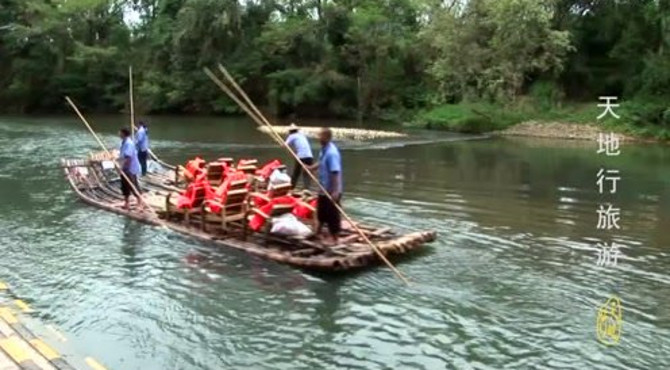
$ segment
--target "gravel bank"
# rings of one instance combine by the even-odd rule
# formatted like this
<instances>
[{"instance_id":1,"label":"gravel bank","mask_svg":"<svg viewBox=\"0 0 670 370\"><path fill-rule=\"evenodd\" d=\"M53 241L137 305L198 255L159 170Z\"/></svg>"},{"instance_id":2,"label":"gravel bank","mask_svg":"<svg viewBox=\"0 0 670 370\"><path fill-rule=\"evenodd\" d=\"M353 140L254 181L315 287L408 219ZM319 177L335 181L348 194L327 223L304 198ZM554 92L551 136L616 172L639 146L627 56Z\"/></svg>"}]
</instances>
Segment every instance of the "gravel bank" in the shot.
<instances>
[{"instance_id":1,"label":"gravel bank","mask_svg":"<svg viewBox=\"0 0 670 370\"><path fill-rule=\"evenodd\" d=\"M606 128L588 124L578 124L558 122L550 122L528 121L513 126L501 131L496 132L495 135L508 136L523 136L547 138L567 139L574 140L597 140L599 132L611 132ZM627 141L646 141L624 134L618 133L620 140Z\"/></svg>"}]
</instances>

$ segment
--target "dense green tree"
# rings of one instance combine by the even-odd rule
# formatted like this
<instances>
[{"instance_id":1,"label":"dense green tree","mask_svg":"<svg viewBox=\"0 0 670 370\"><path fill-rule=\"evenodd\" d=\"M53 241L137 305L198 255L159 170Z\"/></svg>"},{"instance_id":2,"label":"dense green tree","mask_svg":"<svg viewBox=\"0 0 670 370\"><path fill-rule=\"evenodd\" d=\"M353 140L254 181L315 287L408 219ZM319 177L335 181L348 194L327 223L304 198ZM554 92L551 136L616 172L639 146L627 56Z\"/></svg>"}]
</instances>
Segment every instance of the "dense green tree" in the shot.
<instances>
[{"instance_id":1,"label":"dense green tree","mask_svg":"<svg viewBox=\"0 0 670 370\"><path fill-rule=\"evenodd\" d=\"M631 99L650 97L660 101L670 96L670 0L213 0L4 0L0 6L0 101L3 111L16 112L58 111L65 109L62 96L71 95L87 108L100 111L119 111L127 108L127 67L134 65L138 108L141 113L162 112L234 113L239 109L216 89L203 73L202 67L224 63L258 104L281 116L387 117L392 113L425 108L437 103L479 100L510 102L539 86L553 90L545 95L593 101L598 94L615 94Z\"/></svg>"},{"instance_id":2,"label":"dense green tree","mask_svg":"<svg viewBox=\"0 0 670 370\"><path fill-rule=\"evenodd\" d=\"M130 48L130 33L123 19L123 4L101 0L73 0L57 3L38 0L13 0L3 8L10 13L9 22L3 25L2 40L3 55L7 58L10 78L3 79L3 85L0 93L6 109L19 112L44 109L53 110L62 105L62 94L72 94L82 98L86 104L98 109L117 109L123 104L119 94L126 85L119 78L122 72L121 65Z\"/></svg>"},{"instance_id":3,"label":"dense green tree","mask_svg":"<svg viewBox=\"0 0 670 370\"><path fill-rule=\"evenodd\" d=\"M608 1L558 1L559 15L559 27L571 33L575 52L569 56L561 82L570 96L589 98L603 94L633 96L642 92L647 92L668 94L667 84L670 74L666 68L669 58L666 51L670 41L669 19L670 15L670 2L665 0Z\"/></svg>"},{"instance_id":4,"label":"dense green tree","mask_svg":"<svg viewBox=\"0 0 670 370\"><path fill-rule=\"evenodd\" d=\"M566 55L571 49L568 32L555 30L552 25L553 12L549 2L534 0L472 0L462 7L455 6L435 15L426 29L424 36L435 50L429 69L430 73L438 84L438 91L446 101L487 98L493 100L501 100L513 98L520 94L528 79L541 74L560 72Z\"/></svg>"}]
</instances>

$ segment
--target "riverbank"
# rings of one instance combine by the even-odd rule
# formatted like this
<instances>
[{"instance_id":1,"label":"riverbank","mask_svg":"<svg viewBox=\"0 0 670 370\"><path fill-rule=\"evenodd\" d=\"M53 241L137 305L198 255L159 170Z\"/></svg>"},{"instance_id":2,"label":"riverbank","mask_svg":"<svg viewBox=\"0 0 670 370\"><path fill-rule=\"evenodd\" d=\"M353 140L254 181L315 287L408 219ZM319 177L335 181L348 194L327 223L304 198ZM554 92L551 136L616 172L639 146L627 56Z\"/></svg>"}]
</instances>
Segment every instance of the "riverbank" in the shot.
<instances>
[{"instance_id":1,"label":"riverbank","mask_svg":"<svg viewBox=\"0 0 670 370\"><path fill-rule=\"evenodd\" d=\"M519 136L576 140L597 140L599 134L607 129L591 124L580 124L564 122L554 122L528 121L517 124L506 129L494 132L493 135L504 136ZM649 141L653 140L620 133L619 136L620 140L631 142Z\"/></svg>"},{"instance_id":2,"label":"riverbank","mask_svg":"<svg viewBox=\"0 0 670 370\"><path fill-rule=\"evenodd\" d=\"M622 103L616 112L621 117L617 119L610 116L598 121L603 109L596 103L563 103L559 106L552 104L542 104L529 98L510 105L502 105L483 103L465 103L441 105L429 110L418 112L412 120L404 125L409 127L451 131L472 134L490 133L506 136L525 136L566 139L589 140L596 138L599 132L608 131L616 132L628 141L653 142L665 142L670 140L670 108L664 103L646 101L642 103L633 101Z\"/></svg>"}]
</instances>

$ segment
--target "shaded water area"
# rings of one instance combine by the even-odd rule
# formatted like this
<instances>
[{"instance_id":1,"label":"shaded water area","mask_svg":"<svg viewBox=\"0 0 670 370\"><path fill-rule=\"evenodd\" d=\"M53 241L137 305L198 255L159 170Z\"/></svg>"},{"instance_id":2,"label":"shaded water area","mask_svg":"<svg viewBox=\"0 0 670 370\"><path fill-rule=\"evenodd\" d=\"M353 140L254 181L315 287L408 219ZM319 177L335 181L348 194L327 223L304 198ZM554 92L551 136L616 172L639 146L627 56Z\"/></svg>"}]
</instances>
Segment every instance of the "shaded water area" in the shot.
<instances>
[{"instance_id":1,"label":"shaded water area","mask_svg":"<svg viewBox=\"0 0 670 370\"><path fill-rule=\"evenodd\" d=\"M206 245L84 205L76 200L57 167L60 156L81 156L98 148L87 132L74 118L4 118L0 120L0 279L11 283L18 294L31 303L42 321L59 327L77 353L89 353L112 369L450 369L455 368L670 369L670 148L661 146L624 146L620 157L608 158L595 155L595 143L518 139L465 140L439 133L414 133L409 140L417 145L402 146L401 142L361 145L343 143L345 206L356 218L404 229L437 229L440 239L424 252L397 265L413 282L406 288L384 267L345 277L316 276L282 265ZM154 151L167 161L182 162L193 155L273 158L285 156L247 120L183 118L154 118L151 132ZM614 293L622 298L624 324L620 345L608 348L595 341L596 308ZM621 230L597 232L597 205L609 200L622 209ZM595 180L599 167L620 169L623 179L615 196L598 195ZM613 241L622 246L618 267L596 266L596 244ZM109 145L116 145L115 130L126 117L91 119Z\"/></svg>"}]
</instances>

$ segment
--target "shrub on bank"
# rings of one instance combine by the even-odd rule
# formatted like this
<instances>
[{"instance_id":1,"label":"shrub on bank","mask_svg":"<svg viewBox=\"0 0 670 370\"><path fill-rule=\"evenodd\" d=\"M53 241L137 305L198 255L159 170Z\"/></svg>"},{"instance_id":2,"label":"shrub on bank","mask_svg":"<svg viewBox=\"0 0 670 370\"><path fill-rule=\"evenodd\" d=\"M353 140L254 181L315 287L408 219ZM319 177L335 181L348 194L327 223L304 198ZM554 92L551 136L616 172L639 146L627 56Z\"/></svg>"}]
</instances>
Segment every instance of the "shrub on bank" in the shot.
<instances>
[{"instance_id":1,"label":"shrub on bank","mask_svg":"<svg viewBox=\"0 0 670 370\"><path fill-rule=\"evenodd\" d=\"M433 129L439 129L463 133L477 134L490 131L495 129L495 123L493 118L487 112L491 111L482 105L462 104L445 104L426 111L419 113L412 125Z\"/></svg>"},{"instance_id":2,"label":"shrub on bank","mask_svg":"<svg viewBox=\"0 0 670 370\"><path fill-rule=\"evenodd\" d=\"M651 137L663 140L670 140L670 104L667 99L647 98L637 98L622 103L619 112L621 119L616 121L610 120L608 123L613 126L623 126L624 130L636 136Z\"/></svg>"},{"instance_id":3,"label":"shrub on bank","mask_svg":"<svg viewBox=\"0 0 670 370\"><path fill-rule=\"evenodd\" d=\"M531 86L528 93L529 100L532 101L533 106L547 111L556 109L561 107L565 97L563 92L559 86L555 82L547 81L538 81Z\"/></svg>"},{"instance_id":4,"label":"shrub on bank","mask_svg":"<svg viewBox=\"0 0 670 370\"><path fill-rule=\"evenodd\" d=\"M638 99L625 102L622 105L622 115L630 124L636 127L641 127L649 125L661 128L670 128L670 106L667 102L650 100L649 99L643 100Z\"/></svg>"}]
</instances>

